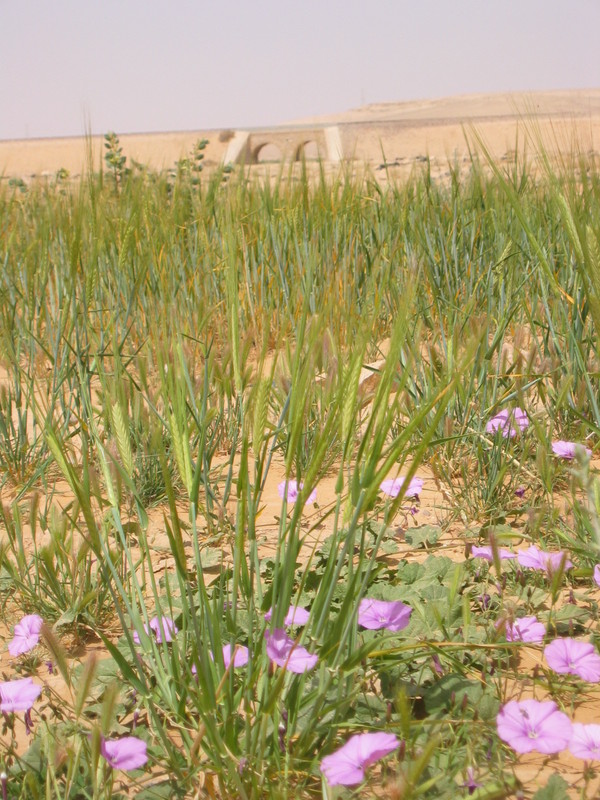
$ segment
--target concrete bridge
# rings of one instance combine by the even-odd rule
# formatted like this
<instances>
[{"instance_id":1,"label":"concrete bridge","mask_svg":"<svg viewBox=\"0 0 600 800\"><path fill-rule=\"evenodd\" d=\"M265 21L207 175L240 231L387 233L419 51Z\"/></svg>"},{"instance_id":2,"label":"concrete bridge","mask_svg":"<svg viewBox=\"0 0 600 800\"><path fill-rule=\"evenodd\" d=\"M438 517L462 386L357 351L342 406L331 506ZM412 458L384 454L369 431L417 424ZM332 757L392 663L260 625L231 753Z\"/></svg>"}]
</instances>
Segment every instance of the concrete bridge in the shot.
<instances>
[{"instance_id":1,"label":"concrete bridge","mask_svg":"<svg viewBox=\"0 0 600 800\"><path fill-rule=\"evenodd\" d=\"M256 129L249 131L236 131L229 143L222 163L236 164L241 163L248 165L271 162L288 162L317 159L330 162L339 163L344 157L340 133L337 126L319 127L296 126L287 128Z\"/></svg>"}]
</instances>

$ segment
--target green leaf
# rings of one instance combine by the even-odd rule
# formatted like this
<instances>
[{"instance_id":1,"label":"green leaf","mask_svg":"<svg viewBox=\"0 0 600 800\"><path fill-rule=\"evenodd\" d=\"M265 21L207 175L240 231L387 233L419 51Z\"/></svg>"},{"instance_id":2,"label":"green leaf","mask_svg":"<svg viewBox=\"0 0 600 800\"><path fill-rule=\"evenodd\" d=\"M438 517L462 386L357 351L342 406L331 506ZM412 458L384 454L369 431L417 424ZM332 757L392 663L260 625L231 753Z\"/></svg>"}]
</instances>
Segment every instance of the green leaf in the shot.
<instances>
[{"instance_id":1,"label":"green leaf","mask_svg":"<svg viewBox=\"0 0 600 800\"><path fill-rule=\"evenodd\" d=\"M568 791L568 783L559 775L555 773L550 776L545 787L538 790L533 797L532 800L568 800L569 796Z\"/></svg>"},{"instance_id":2,"label":"green leaf","mask_svg":"<svg viewBox=\"0 0 600 800\"><path fill-rule=\"evenodd\" d=\"M136 792L136 796L137 800L161 800L162 797L166 800L172 800L172 798L183 797L183 794L179 795L178 792L178 786L170 781L150 785L140 791Z\"/></svg>"},{"instance_id":3,"label":"green leaf","mask_svg":"<svg viewBox=\"0 0 600 800\"><path fill-rule=\"evenodd\" d=\"M440 526L428 525L425 525L409 529L406 531L405 538L407 543L414 547L418 547L436 544L440 537L442 532Z\"/></svg>"},{"instance_id":4,"label":"green leaf","mask_svg":"<svg viewBox=\"0 0 600 800\"><path fill-rule=\"evenodd\" d=\"M130 683L135 690L142 694L146 693L146 687L120 651L113 643L100 633L100 635L107 649L119 667L126 681Z\"/></svg>"},{"instance_id":5,"label":"green leaf","mask_svg":"<svg viewBox=\"0 0 600 800\"><path fill-rule=\"evenodd\" d=\"M397 572L397 578L402 584L406 585L415 583L425 572L425 568L420 564L416 562L408 562L404 560L399 564Z\"/></svg>"},{"instance_id":6,"label":"green leaf","mask_svg":"<svg viewBox=\"0 0 600 800\"><path fill-rule=\"evenodd\" d=\"M393 540L389 539L388 540L384 540L381 544L379 549L381 553L386 554L392 554L398 552L399 546L397 542Z\"/></svg>"},{"instance_id":7,"label":"green leaf","mask_svg":"<svg viewBox=\"0 0 600 800\"><path fill-rule=\"evenodd\" d=\"M446 713L453 704L460 705L466 694L469 705L476 709L482 698L483 690L481 682L471 680L459 674L450 674L443 677L435 684L427 690L424 697L426 710L430 714Z\"/></svg>"},{"instance_id":8,"label":"green leaf","mask_svg":"<svg viewBox=\"0 0 600 800\"><path fill-rule=\"evenodd\" d=\"M569 603L567 603L555 612L553 619L559 633L569 633L573 627L580 629L584 627L590 617L589 609Z\"/></svg>"},{"instance_id":9,"label":"green leaf","mask_svg":"<svg viewBox=\"0 0 600 800\"><path fill-rule=\"evenodd\" d=\"M69 626L73 624L77 619L79 617L79 613L77 609L70 609L65 611L55 623L55 627L58 628L65 626Z\"/></svg>"}]
</instances>

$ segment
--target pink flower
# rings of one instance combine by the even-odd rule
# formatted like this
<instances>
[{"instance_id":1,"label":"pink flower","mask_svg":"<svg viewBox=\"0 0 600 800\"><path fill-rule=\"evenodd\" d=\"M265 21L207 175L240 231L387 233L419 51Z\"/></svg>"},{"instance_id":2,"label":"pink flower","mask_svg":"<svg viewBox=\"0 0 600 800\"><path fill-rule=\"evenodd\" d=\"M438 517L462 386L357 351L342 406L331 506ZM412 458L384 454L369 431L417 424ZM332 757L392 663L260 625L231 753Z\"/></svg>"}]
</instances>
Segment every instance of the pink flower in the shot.
<instances>
[{"instance_id":1,"label":"pink flower","mask_svg":"<svg viewBox=\"0 0 600 800\"><path fill-rule=\"evenodd\" d=\"M528 616L516 619L513 624L507 622L505 633L507 641L511 642L518 641L541 644L546 634L546 629L544 625L538 621L535 616Z\"/></svg>"},{"instance_id":2,"label":"pink flower","mask_svg":"<svg viewBox=\"0 0 600 800\"><path fill-rule=\"evenodd\" d=\"M534 751L546 754L558 753L567 747L571 737L571 723L567 715L559 711L555 703L551 701L541 702L531 699L522 701L511 701L502 707L497 716L497 726L499 737L518 753L526 753Z\"/></svg>"},{"instance_id":3,"label":"pink flower","mask_svg":"<svg viewBox=\"0 0 600 800\"><path fill-rule=\"evenodd\" d=\"M512 438L516 436L517 430L514 426L515 424L522 433L528 427L529 423L527 412L517 407L512 412L505 408L489 420L486 426L486 432L494 434L500 429L504 438Z\"/></svg>"},{"instance_id":4,"label":"pink flower","mask_svg":"<svg viewBox=\"0 0 600 800\"><path fill-rule=\"evenodd\" d=\"M29 677L21 679L5 682L0 682L0 712L4 713L11 712L29 711L33 704L40 694L42 690L42 686L33 683L33 679Z\"/></svg>"},{"instance_id":5,"label":"pink flower","mask_svg":"<svg viewBox=\"0 0 600 800\"><path fill-rule=\"evenodd\" d=\"M551 669L560 674L571 674L576 675L585 681L593 683L600 682L600 656L596 652L594 646L590 643L580 641L573 638L566 637L556 639L546 646L544 650L544 656Z\"/></svg>"},{"instance_id":6,"label":"pink flower","mask_svg":"<svg viewBox=\"0 0 600 800\"><path fill-rule=\"evenodd\" d=\"M586 454L591 457L592 451L588 448L584 448L582 444L561 440L552 441L552 450L554 454L564 459L571 460L575 457L577 447L578 448L585 449Z\"/></svg>"},{"instance_id":7,"label":"pink flower","mask_svg":"<svg viewBox=\"0 0 600 800\"><path fill-rule=\"evenodd\" d=\"M600 564L598 564L594 566L593 578L596 584L600 587Z\"/></svg>"},{"instance_id":8,"label":"pink flower","mask_svg":"<svg viewBox=\"0 0 600 800\"><path fill-rule=\"evenodd\" d=\"M284 481L278 484L278 492L281 499L285 498L288 504L294 504L297 500L300 492L304 487L303 481L298 484L297 480L293 480ZM310 494L306 500L306 503L315 503L317 498L316 488Z\"/></svg>"},{"instance_id":9,"label":"pink flower","mask_svg":"<svg viewBox=\"0 0 600 800\"><path fill-rule=\"evenodd\" d=\"M248 648L240 644L234 644L233 649L234 654L233 661L233 667L236 668L244 666L249 662L249 652ZM232 649L232 644L227 644L223 646L222 651L225 668L228 669L232 661L231 657ZM192 664L191 668L191 672L193 675L197 675L197 668L195 664ZM209 653L210 657L214 662L214 656L211 650Z\"/></svg>"},{"instance_id":10,"label":"pink flower","mask_svg":"<svg viewBox=\"0 0 600 800\"><path fill-rule=\"evenodd\" d=\"M376 630L384 628L393 631L398 631L404 628L409 624L412 608L400 601L386 601L369 598L365 598L359 602L358 613L358 624L365 628Z\"/></svg>"},{"instance_id":11,"label":"pink flower","mask_svg":"<svg viewBox=\"0 0 600 800\"><path fill-rule=\"evenodd\" d=\"M401 476L394 479L385 479L380 485L380 490L385 494L395 499L400 493L405 481L405 477ZM410 498L418 498L422 491L424 483L423 479L415 477L410 481L405 493L403 497Z\"/></svg>"},{"instance_id":12,"label":"pink flower","mask_svg":"<svg viewBox=\"0 0 600 800\"><path fill-rule=\"evenodd\" d=\"M564 571L573 567L573 563L569 560L563 551L550 552L542 551L533 544L525 551L518 551L517 554L518 563L524 567L546 571L550 574L557 571L561 565Z\"/></svg>"},{"instance_id":13,"label":"pink flower","mask_svg":"<svg viewBox=\"0 0 600 800\"><path fill-rule=\"evenodd\" d=\"M477 546L473 545L471 549L471 556L474 558L483 558L489 561L493 561L493 550L491 546ZM498 552L500 560L516 559L516 554L505 548L498 548Z\"/></svg>"},{"instance_id":14,"label":"pink flower","mask_svg":"<svg viewBox=\"0 0 600 800\"><path fill-rule=\"evenodd\" d=\"M138 769L147 763L147 747L146 743L137 737L129 736L113 740L101 739L101 754L113 769L129 770Z\"/></svg>"},{"instance_id":15,"label":"pink flower","mask_svg":"<svg viewBox=\"0 0 600 800\"><path fill-rule=\"evenodd\" d=\"M154 632L156 642L160 644L163 640L168 643L172 641L174 636L179 632L174 621L169 617L161 617L155 616L150 621L148 626L144 623L144 628L147 634L150 635L150 631ZM134 631L133 635L134 643L140 644L140 638L138 632Z\"/></svg>"},{"instance_id":16,"label":"pink flower","mask_svg":"<svg viewBox=\"0 0 600 800\"><path fill-rule=\"evenodd\" d=\"M400 742L394 734L382 732L355 734L338 750L322 759L320 769L330 786L342 785L347 786L360 783L365 779L364 771L369 766L394 751L400 746Z\"/></svg>"},{"instance_id":17,"label":"pink flower","mask_svg":"<svg viewBox=\"0 0 600 800\"><path fill-rule=\"evenodd\" d=\"M235 668L244 666L249 662L249 652L248 648L239 644L234 645L233 666ZM224 665L228 669L232 661L231 656L231 652L232 648L230 644L223 645L223 653Z\"/></svg>"},{"instance_id":18,"label":"pink flower","mask_svg":"<svg viewBox=\"0 0 600 800\"><path fill-rule=\"evenodd\" d=\"M302 607L291 605L284 620L284 625L294 625L299 626L304 625L308 622L310 615L308 611ZM272 609L265 613L264 617L267 622L270 622L272 618Z\"/></svg>"},{"instance_id":19,"label":"pink flower","mask_svg":"<svg viewBox=\"0 0 600 800\"><path fill-rule=\"evenodd\" d=\"M38 615L32 614L23 617L20 622L15 625L14 632L14 637L9 644L8 648L10 655L14 657L30 651L37 645L39 641L41 628L43 624L42 618Z\"/></svg>"},{"instance_id":20,"label":"pink flower","mask_svg":"<svg viewBox=\"0 0 600 800\"><path fill-rule=\"evenodd\" d=\"M572 723L572 734L568 748L571 754L576 757L587 761L596 760L600 760L600 725L596 724L592 724Z\"/></svg>"},{"instance_id":21,"label":"pink flower","mask_svg":"<svg viewBox=\"0 0 600 800\"><path fill-rule=\"evenodd\" d=\"M316 666L319 657L315 654L311 654L303 647L297 645L286 633L283 629L276 629L271 633L265 631L266 646L267 654L272 661L279 666L285 669L298 674L303 673L312 669Z\"/></svg>"}]
</instances>

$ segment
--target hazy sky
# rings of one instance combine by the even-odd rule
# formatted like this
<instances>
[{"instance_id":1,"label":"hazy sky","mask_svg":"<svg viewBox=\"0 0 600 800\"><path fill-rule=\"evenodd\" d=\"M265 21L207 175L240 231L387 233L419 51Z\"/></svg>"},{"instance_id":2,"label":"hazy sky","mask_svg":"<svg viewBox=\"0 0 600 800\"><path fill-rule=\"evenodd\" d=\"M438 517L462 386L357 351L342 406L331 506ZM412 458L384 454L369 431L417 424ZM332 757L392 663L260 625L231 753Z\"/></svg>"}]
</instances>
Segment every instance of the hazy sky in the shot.
<instances>
[{"instance_id":1,"label":"hazy sky","mask_svg":"<svg viewBox=\"0 0 600 800\"><path fill-rule=\"evenodd\" d=\"M81 134L89 127L93 133L200 129L270 125L314 115L344 111L370 102L407 100L477 92L600 87L600 0L295 0L4 0L0 0L1 59L0 80L0 139Z\"/></svg>"}]
</instances>

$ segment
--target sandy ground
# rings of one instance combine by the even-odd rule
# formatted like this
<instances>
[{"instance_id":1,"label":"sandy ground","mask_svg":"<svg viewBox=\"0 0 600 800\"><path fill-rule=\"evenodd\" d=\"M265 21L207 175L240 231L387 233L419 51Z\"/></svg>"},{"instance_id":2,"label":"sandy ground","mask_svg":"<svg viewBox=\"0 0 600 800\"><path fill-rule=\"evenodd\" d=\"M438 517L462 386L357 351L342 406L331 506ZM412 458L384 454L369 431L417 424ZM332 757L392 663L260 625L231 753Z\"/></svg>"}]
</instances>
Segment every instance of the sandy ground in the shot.
<instances>
[{"instance_id":1,"label":"sandy ground","mask_svg":"<svg viewBox=\"0 0 600 800\"><path fill-rule=\"evenodd\" d=\"M404 171L429 156L434 168L445 172L449 162L458 163L467 158L474 142L473 129L478 131L492 154L500 160L511 160L516 149L534 152L538 136L552 152L591 151L600 152L600 89L584 90L466 96L401 103L373 104L340 114L295 121L281 127L310 129L335 125L339 127L345 157L352 161L365 163L381 171L385 163L392 174ZM74 177L82 173L90 162L98 169L103 156L103 137L83 137L0 141L0 174L5 178L40 176L52 177L63 167ZM177 160L187 155L198 140L204 138L210 140L205 152L205 165L208 171L222 163L233 130L205 130L201 131L136 134L118 134L129 165L132 159L153 169L173 169ZM270 129L252 129L263 134Z\"/></svg>"}]
</instances>

